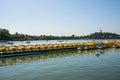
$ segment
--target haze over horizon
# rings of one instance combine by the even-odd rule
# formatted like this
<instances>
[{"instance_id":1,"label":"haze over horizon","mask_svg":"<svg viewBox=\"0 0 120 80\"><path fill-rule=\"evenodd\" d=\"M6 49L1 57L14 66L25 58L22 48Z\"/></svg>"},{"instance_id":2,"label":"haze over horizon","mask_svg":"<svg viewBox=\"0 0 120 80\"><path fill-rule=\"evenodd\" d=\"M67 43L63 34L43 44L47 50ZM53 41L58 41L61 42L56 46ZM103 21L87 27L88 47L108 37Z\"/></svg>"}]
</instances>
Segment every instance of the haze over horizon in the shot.
<instances>
[{"instance_id":1,"label":"haze over horizon","mask_svg":"<svg viewBox=\"0 0 120 80\"><path fill-rule=\"evenodd\" d=\"M21 33L33 35L52 35L65 36L74 34L75 35L87 35L94 32L99 32L101 26L103 32L110 32L120 34L120 29L119 31L120 23L120 0L0 0L0 28L4 28L9 30L12 34L16 32Z\"/></svg>"}]
</instances>

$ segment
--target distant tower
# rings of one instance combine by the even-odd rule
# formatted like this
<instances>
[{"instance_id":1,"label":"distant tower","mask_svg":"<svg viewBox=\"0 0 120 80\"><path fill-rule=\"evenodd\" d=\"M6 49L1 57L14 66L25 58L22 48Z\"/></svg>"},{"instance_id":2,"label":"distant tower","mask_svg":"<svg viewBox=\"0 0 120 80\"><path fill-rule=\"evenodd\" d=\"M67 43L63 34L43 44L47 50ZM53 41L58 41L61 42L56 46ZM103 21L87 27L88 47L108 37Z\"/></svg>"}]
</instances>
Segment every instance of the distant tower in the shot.
<instances>
[{"instance_id":1,"label":"distant tower","mask_svg":"<svg viewBox=\"0 0 120 80\"><path fill-rule=\"evenodd\" d=\"M102 33L102 30L100 26L100 33Z\"/></svg>"}]
</instances>

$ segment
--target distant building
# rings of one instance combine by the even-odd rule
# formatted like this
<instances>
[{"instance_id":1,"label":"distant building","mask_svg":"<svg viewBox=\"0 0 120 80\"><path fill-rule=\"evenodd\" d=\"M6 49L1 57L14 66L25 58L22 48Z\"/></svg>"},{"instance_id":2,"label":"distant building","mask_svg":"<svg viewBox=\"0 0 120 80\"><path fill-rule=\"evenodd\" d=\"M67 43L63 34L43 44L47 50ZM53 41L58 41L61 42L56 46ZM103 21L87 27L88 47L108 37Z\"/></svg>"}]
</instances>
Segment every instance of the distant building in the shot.
<instances>
[{"instance_id":1,"label":"distant building","mask_svg":"<svg viewBox=\"0 0 120 80\"><path fill-rule=\"evenodd\" d=\"M100 33L102 33L102 30L100 26Z\"/></svg>"}]
</instances>

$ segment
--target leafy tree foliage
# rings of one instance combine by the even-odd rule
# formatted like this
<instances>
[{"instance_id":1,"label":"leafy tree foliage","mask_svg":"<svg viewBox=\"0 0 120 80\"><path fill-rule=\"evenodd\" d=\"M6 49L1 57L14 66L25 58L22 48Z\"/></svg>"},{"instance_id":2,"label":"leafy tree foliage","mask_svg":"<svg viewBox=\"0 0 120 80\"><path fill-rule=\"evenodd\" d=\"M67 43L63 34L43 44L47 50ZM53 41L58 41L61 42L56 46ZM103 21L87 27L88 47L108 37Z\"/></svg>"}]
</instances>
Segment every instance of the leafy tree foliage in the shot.
<instances>
[{"instance_id":1,"label":"leafy tree foliage","mask_svg":"<svg viewBox=\"0 0 120 80\"><path fill-rule=\"evenodd\" d=\"M120 39L120 35L118 34L106 32L100 33L101 32L96 32L87 36L85 36L85 38L90 39Z\"/></svg>"},{"instance_id":2,"label":"leafy tree foliage","mask_svg":"<svg viewBox=\"0 0 120 80\"><path fill-rule=\"evenodd\" d=\"M10 40L11 38L11 36L8 30L4 29L1 29L0 27L0 40Z\"/></svg>"},{"instance_id":3,"label":"leafy tree foliage","mask_svg":"<svg viewBox=\"0 0 120 80\"><path fill-rule=\"evenodd\" d=\"M75 39L120 39L120 35L118 34L105 32L101 33L102 32L96 32L86 36L75 36L74 34L70 36L57 36L47 35L33 36L25 34L20 34L17 32L14 34L10 34L8 30L4 29L1 29L0 27L0 40L22 40L20 41L27 40L60 40Z\"/></svg>"}]
</instances>

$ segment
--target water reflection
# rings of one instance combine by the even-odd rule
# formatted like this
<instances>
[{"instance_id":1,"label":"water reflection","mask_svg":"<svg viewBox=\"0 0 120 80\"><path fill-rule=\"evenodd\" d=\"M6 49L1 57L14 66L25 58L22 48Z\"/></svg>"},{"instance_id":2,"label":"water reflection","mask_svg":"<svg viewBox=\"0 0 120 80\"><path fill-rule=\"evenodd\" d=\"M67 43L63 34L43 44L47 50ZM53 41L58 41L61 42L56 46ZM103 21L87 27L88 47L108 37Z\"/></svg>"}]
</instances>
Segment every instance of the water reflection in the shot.
<instances>
[{"instance_id":1,"label":"water reflection","mask_svg":"<svg viewBox=\"0 0 120 80\"><path fill-rule=\"evenodd\" d=\"M51 59L57 58L61 58L68 57L76 55L81 55L79 56L83 55L90 56L95 55L93 56L99 57L109 51L113 50L113 48L107 48L109 49L104 49L100 50L102 49L92 50L71 50L59 51L55 52L57 51L53 52L49 52L42 54L27 56L16 57L6 58L1 58L0 61L0 66L17 65L15 64L27 63L37 61L47 61L45 60L49 59L53 58Z\"/></svg>"}]
</instances>

